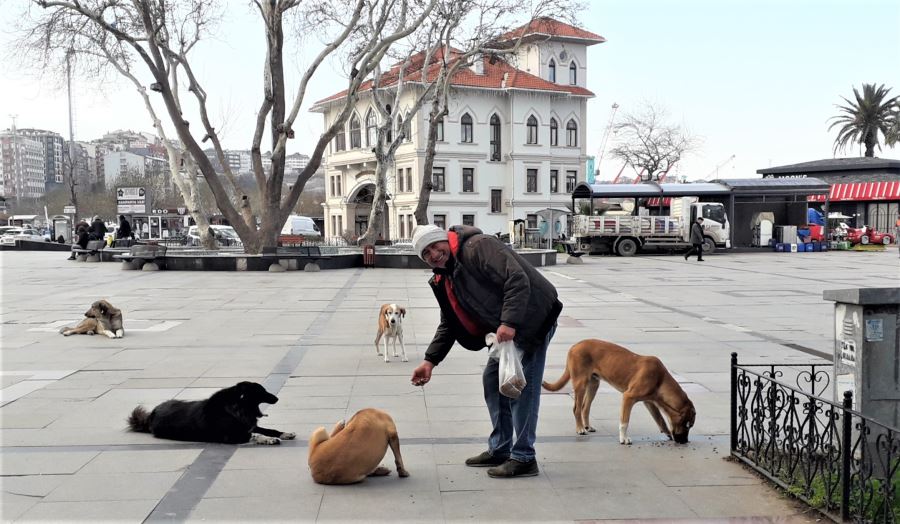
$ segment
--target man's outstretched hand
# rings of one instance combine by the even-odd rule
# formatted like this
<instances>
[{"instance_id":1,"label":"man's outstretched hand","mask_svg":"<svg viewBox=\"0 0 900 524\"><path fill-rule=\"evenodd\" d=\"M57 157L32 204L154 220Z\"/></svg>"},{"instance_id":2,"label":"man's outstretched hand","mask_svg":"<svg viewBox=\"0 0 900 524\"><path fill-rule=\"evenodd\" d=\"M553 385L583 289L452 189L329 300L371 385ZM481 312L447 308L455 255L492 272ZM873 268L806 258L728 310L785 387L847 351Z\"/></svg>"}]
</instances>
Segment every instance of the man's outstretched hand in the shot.
<instances>
[{"instance_id":1,"label":"man's outstretched hand","mask_svg":"<svg viewBox=\"0 0 900 524\"><path fill-rule=\"evenodd\" d=\"M414 371L412 376L411 383L416 386L423 386L430 381L434 364L428 361L423 361Z\"/></svg>"}]
</instances>

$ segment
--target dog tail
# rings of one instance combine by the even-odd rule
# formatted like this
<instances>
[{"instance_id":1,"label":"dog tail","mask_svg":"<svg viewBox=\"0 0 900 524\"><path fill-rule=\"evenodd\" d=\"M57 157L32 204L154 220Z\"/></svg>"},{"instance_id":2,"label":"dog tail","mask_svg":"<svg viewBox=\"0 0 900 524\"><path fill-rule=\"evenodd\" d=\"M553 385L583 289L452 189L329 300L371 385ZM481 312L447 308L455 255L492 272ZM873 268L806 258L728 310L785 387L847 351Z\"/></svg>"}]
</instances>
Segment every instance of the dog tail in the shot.
<instances>
[{"instance_id":1,"label":"dog tail","mask_svg":"<svg viewBox=\"0 0 900 524\"><path fill-rule=\"evenodd\" d=\"M563 374L555 383L550 383L544 380L542 383L543 388L549 391L558 391L568 383L570 379L570 374L567 366Z\"/></svg>"},{"instance_id":2,"label":"dog tail","mask_svg":"<svg viewBox=\"0 0 900 524\"><path fill-rule=\"evenodd\" d=\"M142 406L137 406L128 417L127 422L131 430L137 432L144 432L148 433L151 432L149 423L150 413Z\"/></svg>"}]
</instances>

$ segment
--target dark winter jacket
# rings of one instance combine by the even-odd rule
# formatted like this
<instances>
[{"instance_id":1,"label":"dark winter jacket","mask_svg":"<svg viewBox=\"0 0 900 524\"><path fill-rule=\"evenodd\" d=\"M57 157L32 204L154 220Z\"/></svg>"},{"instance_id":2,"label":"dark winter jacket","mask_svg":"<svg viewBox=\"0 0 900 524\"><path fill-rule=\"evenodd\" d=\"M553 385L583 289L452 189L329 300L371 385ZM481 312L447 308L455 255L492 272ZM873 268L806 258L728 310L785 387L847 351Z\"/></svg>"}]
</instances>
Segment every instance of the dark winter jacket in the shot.
<instances>
[{"instance_id":1,"label":"dark winter jacket","mask_svg":"<svg viewBox=\"0 0 900 524\"><path fill-rule=\"evenodd\" d=\"M495 332L502 323L516 329L515 344L528 353L539 349L563 308L554 286L531 265L494 236L482 234L477 228L466 226L455 226L450 229L458 235L459 247L445 269L435 268L435 274L429 282L441 308L441 320L434 337L426 351L425 359L436 365L443 360L455 342L470 350L477 351L486 346L482 335L473 335L462 326L450 303L443 280L449 278L460 306L472 317L477 319L489 330Z\"/></svg>"},{"instance_id":2,"label":"dark winter jacket","mask_svg":"<svg viewBox=\"0 0 900 524\"><path fill-rule=\"evenodd\" d=\"M90 234L92 239L96 240L100 240L104 239L107 230L104 221L97 219L92 222L90 229Z\"/></svg>"},{"instance_id":3,"label":"dark winter jacket","mask_svg":"<svg viewBox=\"0 0 900 524\"><path fill-rule=\"evenodd\" d=\"M117 233L117 238L121 239L125 239L132 238L133 235L131 226L127 219L121 219Z\"/></svg>"},{"instance_id":4,"label":"dark winter jacket","mask_svg":"<svg viewBox=\"0 0 900 524\"><path fill-rule=\"evenodd\" d=\"M702 226L697 222L695 221L691 226L690 240L692 244L702 244L704 241L704 235Z\"/></svg>"}]
</instances>

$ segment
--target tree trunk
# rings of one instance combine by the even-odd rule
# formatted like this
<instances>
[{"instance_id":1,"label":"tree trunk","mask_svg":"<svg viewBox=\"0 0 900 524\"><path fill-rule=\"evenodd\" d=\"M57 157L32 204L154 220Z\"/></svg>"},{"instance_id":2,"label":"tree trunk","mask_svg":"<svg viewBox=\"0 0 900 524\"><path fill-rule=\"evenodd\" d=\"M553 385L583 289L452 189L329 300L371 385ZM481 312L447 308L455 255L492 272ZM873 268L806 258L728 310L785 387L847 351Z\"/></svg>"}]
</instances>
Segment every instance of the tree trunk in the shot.
<instances>
[{"instance_id":1,"label":"tree trunk","mask_svg":"<svg viewBox=\"0 0 900 524\"><path fill-rule=\"evenodd\" d=\"M386 173L390 164L385 159L379 158L377 162L376 173L376 186L371 209L369 216L369 222L366 231L358 240L358 245L373 245L378 238L383 229L387 193L386 188Z\"/></svg>"},{"instance_id":2,"label":"tree trunk","mask_svg":"<svg viewBox=\"0 0 900 524\"><path fill-rule=\"evenodd\" d=\"M874 153L877 142L875 132L868 132L865 137L864 144L865 142L865 157L874 157Z\"/></svg>"},{"instance_id":3,"label":"tree trunk","mask_svg":"<svg viewBox=\"0 0 900 524\"><path fill-rule=\"evenodd\" d=\"M427 211L433 186L432 173L436 148L437 130L437 123L448 114L448 109L445 107L441 110L440 90L436 90L429 116L429 124L422 179L417 206L414 214L417 225L425 225L429 223L428 218Z\"/></svg>"}]
</instances>

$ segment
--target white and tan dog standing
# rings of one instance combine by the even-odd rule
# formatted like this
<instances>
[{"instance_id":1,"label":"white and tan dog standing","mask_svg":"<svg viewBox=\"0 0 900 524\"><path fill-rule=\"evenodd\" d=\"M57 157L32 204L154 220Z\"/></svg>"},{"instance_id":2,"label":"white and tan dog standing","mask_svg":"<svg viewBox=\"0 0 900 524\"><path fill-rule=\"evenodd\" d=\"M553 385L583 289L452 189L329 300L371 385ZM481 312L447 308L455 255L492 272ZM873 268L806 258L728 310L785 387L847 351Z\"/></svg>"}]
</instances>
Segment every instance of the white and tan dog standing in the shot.
<instances>
[{"instance_id":1,"label":"white and tan dog standing","mask_svg":"<svg viewBox=\"0 0 900 524\"><path fill-rule=\"evenodd\" d=\"M406 309L396 304L382 304L378 320L378 329L375 341L376 351L378 355L382 354L381 343L383 339L383 349L384 361L389 363L388 349L388 345L392 344L394 357L398 357L397 344L399 343L403 362L408 362L403 341L403 331L402 327L403 319L406 314Z\"/></svg>"},{"instance_id":2,"label":"white and tan dog standing","mask_svg":"<svg viewBox=\"0 0 900 524\"><path fill-rule=\"evenodd\" d=\"M385 457L388 447L392 450L398 475L402 477L409 477L408 473L404 466L400 452L399 437L393 420L386 412L376 409L369 408L358 411L348 422L341 421L337 423L329 436L324 427L317 428L309 438L308 463L313 480L321 484L350 484L360 482L368 476L384 476L390 473L389 469L380 465L381 460Z\"/></svg>"}]
</instances>

